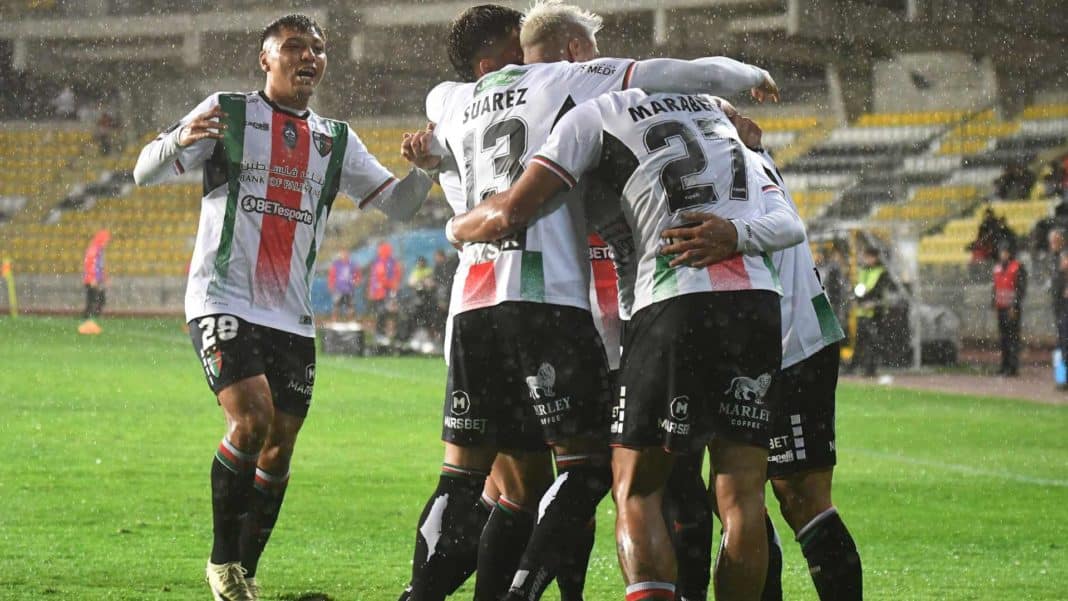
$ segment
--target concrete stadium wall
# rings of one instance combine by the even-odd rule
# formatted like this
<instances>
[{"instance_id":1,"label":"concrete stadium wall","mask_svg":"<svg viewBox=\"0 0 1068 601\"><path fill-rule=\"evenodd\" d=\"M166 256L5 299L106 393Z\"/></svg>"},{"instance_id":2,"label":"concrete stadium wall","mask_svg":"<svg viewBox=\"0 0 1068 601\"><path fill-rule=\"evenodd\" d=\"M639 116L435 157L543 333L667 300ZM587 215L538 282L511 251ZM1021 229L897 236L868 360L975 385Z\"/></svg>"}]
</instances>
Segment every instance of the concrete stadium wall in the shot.
<instances>
[{"instance_id":1,"label":"concrete stadium wall","mask_svg":"<svg viewBox=\"0 0 1068 601\"><path fill-rule=\"evenodd\" d=\"M877 62L874 68L874 88L873 107L876 112L900 112L956 109L961 110L975 110L992 105L997 98L998 88L993 66L986 60L977 61L965 53L938 52L901 54L889 60Z\"/></svg>"},{"instance_id":2,"label":"concrete stadium wall","mask_svg":"<svg viewBox=\"0 0 1068 601\"><path fill-rule=\"evenodd\" d=\"M110 286L106 290L107 298L105 314L126 314L133 315L172 314L177 315L183 312L185 279L176 277L120 277L112 279ZM40 275L16 275L17 300L20 312L68 314L78 314L83 311L85 303L85 291L81 276L72 274ZM0 279L0 313L6 314L9 310L8 295L4 285Z\"/></svg>"}]
</instances>

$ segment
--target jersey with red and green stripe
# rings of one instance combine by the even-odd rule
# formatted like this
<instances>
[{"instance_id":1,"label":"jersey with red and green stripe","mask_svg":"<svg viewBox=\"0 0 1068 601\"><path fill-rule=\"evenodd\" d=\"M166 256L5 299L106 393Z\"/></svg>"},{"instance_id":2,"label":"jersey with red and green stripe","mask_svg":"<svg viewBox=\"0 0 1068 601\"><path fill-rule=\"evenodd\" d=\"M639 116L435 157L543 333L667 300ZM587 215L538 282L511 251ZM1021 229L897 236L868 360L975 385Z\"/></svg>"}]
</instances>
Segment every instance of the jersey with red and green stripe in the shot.
<instances>
[{"instance_id":1,"label":"jersey with red and green stripe","mask_svg":"<svg viewBox=\"0 0 1068 601\"><path fill-rule=\"evenodd\" d=\"M687 224L680 216L687 211L709 212L725 219L752 220L768 212L764 192L778 189L755 159L747 159L737 131L710 95L650 94L635 89L607 94L576 107L561 119L546 143L531 160L556 175L570 188L581 178L588 178L614 191L622 201L622 211L633 232L637 264L632 309L634 313L654 303L689 293L749 290L769 290L781 294L780 280L769 256L736 255L706 268L670 267L671 256L662 255L662 231Z\"/></svg>"},{"instance_id":2,"label":"jersey with red and green stripe","mask_svg":"<svg viewBox=\"0 0 1068 601\"><path fill-rule=\"evenodd\" d=\"M455 166L454 174L440 180L448 201L456 214L465 213L493 193L507 189L523 172L527 161L548 136L554 123L576 104L609 91L626 88L635 61L627 59L600 59L586 63L557 62L505 67L472 83L445 82L434 88L426 98L427 119L437 124L433 136ZM581 204L565 202L550 210L519 232L496 242L465 245L455 277L450 305L450 323L452 315L511 301L521 301L571 306L589 310L589 272L585 219Z\"/></svg>"},{"instance_id":3,"label":"jersey with red and green stripe","mask_svg":"<svg viewBox=\"0 0 1068 601\"><path fill-rule=\"evenodd\" d=\"M316 256L326 230L326 221L337 193L350 195L361 209L398 180L376 160L346 123L323 118L309 110L296 112L274 104L262 92L213 94L156 141L217 105L224 111L222 140L204 139L182 149L172 165L176 174L203 166L204 193L197 237L189 274L185 302L186 320L221 312L235 315L251 322L308 337L315 336L309 288Z\"/></svg>"}]
</instances>

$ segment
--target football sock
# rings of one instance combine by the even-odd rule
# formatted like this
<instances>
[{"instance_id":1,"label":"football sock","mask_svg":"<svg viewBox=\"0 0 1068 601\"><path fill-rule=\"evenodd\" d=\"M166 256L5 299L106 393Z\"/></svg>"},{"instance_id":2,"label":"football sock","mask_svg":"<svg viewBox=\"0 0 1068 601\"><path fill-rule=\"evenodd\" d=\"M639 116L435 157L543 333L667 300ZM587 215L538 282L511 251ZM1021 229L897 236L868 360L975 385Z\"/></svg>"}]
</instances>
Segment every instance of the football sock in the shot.
<instances>
[{"instance_id":1,"label":"football sock","mask_svg":"<svg viewBox=\"0 0 1068 601\"><path fill-rule=\"evenodd\" d=\"M819 515L811 521L798 532L797 538L809 566L809 570L819 597L823 601L849 601L862 599L862 571L861 560L852 537L838 514L836 509L832 507Z\"/></svg>"},{"instance_id":2,"label":"football sock","mask_svg":"<svg viewBox=\"0 0 1068 601\"><path fill-rule=\"evenodd\" d=\"M674 601L675 597L675 587L673 583L646 581L632 584L627 586L625 600L628 601Z\"/></svg>"},{"instance_id":3,"label":"football sock","mask_svg":"<svg viewBox=\"0 0 1068 601\"><path fill-rule=\"evenodd\" d=\"M770 517L765 513L765 524L768 542L768 565L766 578L761 601L783 601L782 584L781 580L783 563L781 541Z\"/></svg>"},{"instance_id":4,"label":"football sock","mask_svg":"<svg viewBox=\"0 0 1068 601\"><path fill-rule=\"evenodd\" d=\"M289 481L289 473L278 476L257 468L254 483L251 503L248 514L243 522L240 541L241 565L247 570L246 578L255 577L260 558L276 523Z\"/></svg>"},{"instance_id":5,"label":"football sock","mask_svg":"<svg viewBox=\"0 0 1068 601\"><path fill-rule=\"evenodd\" d=\"M537 524L519 563L507 600L533 601L539 599L549 584L557 576L563 560L577 556L585 538L589 537L588 524L595 515L597 506L607 493L611 485L611 470L607 463L591 462L590 456L557 456L557 465L561 473L543 496L539 507ZM583 563L588 561L588 553Z\"/></svg>"},{"instance_id":6,"label":"football sock","mask_svg":"<svg viewBox=\"0 0 1068 601\"><path fill-rule=\"evenodd\" d=\"M596 517L589 521L578 539L578 544L568 553L563 556L557 575L557 584L559 589L561 601L583 601L583 592L590 556L594 545L596 526Z\"/></svg>"},{"instance_id":7,"label":"football sock","mask_svg":"<svg viewBox=\"0 0 1068 601\"><path fill-rule=\"evenodd\" d=\"M211 553L211 563L222 564L240 560L240 539L242 522L248 509L258 455L239 450L224 437L220 443L212 463L211 478L214 541Z\"/></svg>"},{"instance_id":8,"label":"football sock","mask_svg":"<svg viewBox=\"0 0 1068 601\"><path fill-rule=\"evenodd\" d=\"M532 512L512 502L502 495L499 498L484 527L478 549L478 565L474 597L475 601L497 601L506 593L534 527L535 517Z\"/></svg>"},{"instance_id":9,"label":"football sock","mask_svg":"<svg viewBox=\"0 0 1068 601\"><path fill-rule=\"evenodd\" d=\"M463 573L471 555L477 552L480 533L484 522L479 501L487 473L444 464L437 488L428 500L420 517L413 559L410 599L414 601L441 601L448 595L459 574Z\"/></svg>"},{"instance_id":10,"label":"football sock","mask_svg":"<svg viewBox=\"0 0 1068 601\"><path fill-rule=\"evenodd\" d=\"M453 581L445 586L448 595L454 594L467 580L475 572L477 565L477 546L463 549L464 554L456 559L457 571L452 575L455 577ZM479 532L484 526L492 509L496 505L495 501L483 494L475 507L476 517L479 521ZM409 583L397 601L408 601L412 593L412 588Z\"/></svg>"},{"instance_id":11,"label":"football sock","mask_svg":"<svg viewBox=\"0 0 1068 601\"><path fill-rule=\"evenodd\" d=\"M664 516L676 555L677 567L677 589L679 598L688 601L703 601L707 599L710 580L712 553L711 549L713 532L711 503L704 481L700 475L702 455L681 456L673 466L666 488L663 507Z\"/></svg>"}]
</instances>

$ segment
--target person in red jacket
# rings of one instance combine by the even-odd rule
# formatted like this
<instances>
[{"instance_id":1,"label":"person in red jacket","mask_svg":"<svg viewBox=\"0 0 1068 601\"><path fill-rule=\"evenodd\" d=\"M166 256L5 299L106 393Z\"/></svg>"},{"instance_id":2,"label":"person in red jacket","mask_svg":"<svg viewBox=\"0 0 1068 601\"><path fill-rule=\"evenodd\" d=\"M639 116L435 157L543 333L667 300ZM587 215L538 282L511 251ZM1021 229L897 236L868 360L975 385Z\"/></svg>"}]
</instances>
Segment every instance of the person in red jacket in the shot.
<instances>
[{"instance_id":1,"label":"person in red jacket","mask_svg":"<svg viewBox=\"0 0 1068 601\"><path fill-rule=\"evenodd\" d=\"M1027 273L1023 265L1017 261L1011 243L1002 243L999 247L999 259L993 270L993 305L997 313L1001 355L1000 375L1015 377L1018 373L1019 361L1021 312L1027 284Z\"/></svg>"},{"instance_id":2,"label":"person in red jacket","mask_svg":"<svg viewBox=\"0 0 1068 601\"><path fill-rule=\"evenodd\" d=\"M83 281L86 291L86 304L83 314L84 321L79 327L79 332L85 334L99 334L101 330L95 319L102 311L105 301L105 288L107 281L105 262L105 250L110 240L110 232L103 228L95 234L86 250L83 268L84 272Z\"/></svg>"},{"instance_id":3,"label":"person in red jacket","mask_svg":"<svg viewBox=\"0 0 1068 601\"><path fill-rule=\"evenodd\" d=\"M367 297L370 311L375 320L375 329L377 336L385 335L386 326L395 311L396 297L402 277L403 268L399 262L394 258L392 246L387 242L382 242L377 248L377 258L369 265L368 272Z\"/></svg>"}]
</instances>

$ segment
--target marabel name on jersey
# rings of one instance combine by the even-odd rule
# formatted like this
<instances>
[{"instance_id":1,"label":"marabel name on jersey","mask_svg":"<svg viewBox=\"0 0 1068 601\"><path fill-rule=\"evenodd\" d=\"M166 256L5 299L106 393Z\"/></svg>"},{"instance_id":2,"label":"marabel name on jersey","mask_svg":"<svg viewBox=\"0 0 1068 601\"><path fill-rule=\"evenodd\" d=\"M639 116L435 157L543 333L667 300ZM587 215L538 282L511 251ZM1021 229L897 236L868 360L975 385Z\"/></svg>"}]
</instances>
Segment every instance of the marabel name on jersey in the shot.
<instances>
[{"instance_id":1,"label":"marabel name on jersey","mask_svg":"<svg viewBox=\"0 0 1068 601\"><path fill-rule=\"evenodd\" d=\"M471 103L464 111L464 117L462 123L466 124L469 120L474 119L483 114L493 111L500 111L517 106L525 105L528 88L519 88L515 90L509 90L505 92L495 92Z\"/></svg>"},{"instance_id":2,"label":"marabel name on jersey","mask_svg":"<svg viewBox=\"0 0 1068 601\"><path fill-rule=\"evenodd\" d=\"M638 122L662 113L673 112L694 112L713 111L717 109L711 102L704 98L696 96L682 95L672 98L665 98L641 104L635 107L629 107L628 112L633 122Z\"/></svg>"}]
</instances>

